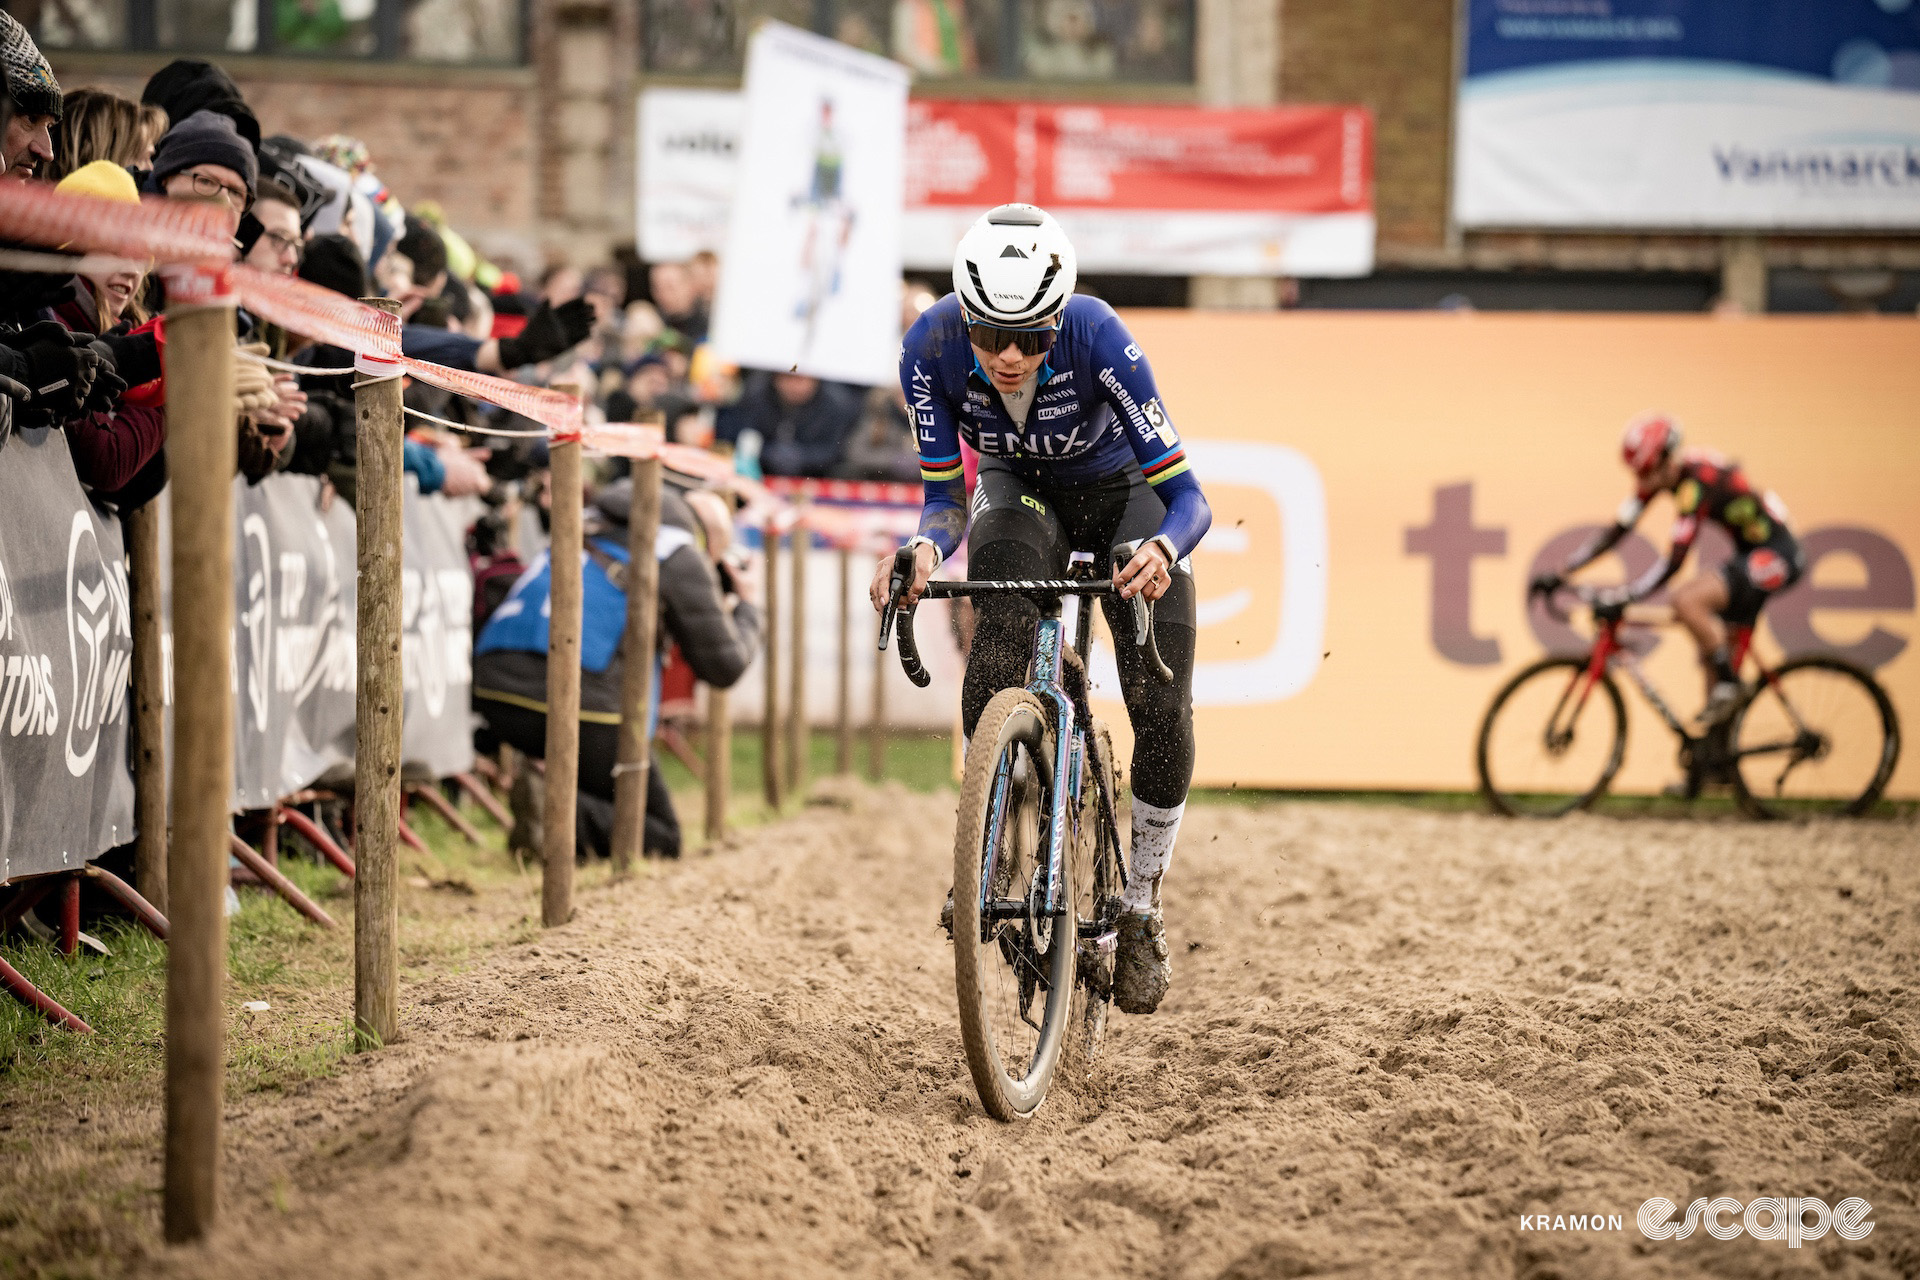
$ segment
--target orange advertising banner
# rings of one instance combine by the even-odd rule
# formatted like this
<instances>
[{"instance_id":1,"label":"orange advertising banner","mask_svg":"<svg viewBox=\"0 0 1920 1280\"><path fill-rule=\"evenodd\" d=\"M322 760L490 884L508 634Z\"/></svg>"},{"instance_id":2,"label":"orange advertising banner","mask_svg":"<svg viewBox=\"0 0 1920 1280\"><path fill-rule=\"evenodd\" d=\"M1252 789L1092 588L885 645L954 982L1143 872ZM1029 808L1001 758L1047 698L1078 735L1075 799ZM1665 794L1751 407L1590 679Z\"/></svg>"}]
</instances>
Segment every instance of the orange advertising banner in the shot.
<instances>
[{"instance_id":1,"label":"orange advertising banner","mask_svg":"<svg viewBox=\"0 0 1920 1280\"><path fill-rule=\"evenodd\" d=\"M1617 447L1627 420L1655 408L1677 416L1689 442L1738 459L1756 487L1777 493L1810 557L1807 577L1769 603L1757 641L1761 653L1836 650L1876 670L1911 736L1920 729L1920 670L1913 566L1920 553L1920 320L1878 318L1759 318L1333 313L1250 314L1137 311L1124 316L1151 363L1214 509L1214 528L1193 558L1201 620L1195 681L1198 786L1472 789L1477 728L1495 690L1525 663L1584 638L1526 610L1525 583L1612 517L1632 488ZM1680 777L1674 736L1624 678L1630 718L1625 764L1612 789L1646 793ZM1691 717L1705 694L1689 637L1663 629L1645 671L1679 714ZM1663 556L1675 512L1665 496L1651 503L1636 534L1580 577L1617 583ZM1909 742L1887 794L1920 797L1920 751ZM1704 536L1680 581L1712 564L1716 549ZM1110 658L1095 663L1098 684L1116 689ZM1123 737L1125 713L1111 701L1101 711Z\"/></svg>"}]
</instances>

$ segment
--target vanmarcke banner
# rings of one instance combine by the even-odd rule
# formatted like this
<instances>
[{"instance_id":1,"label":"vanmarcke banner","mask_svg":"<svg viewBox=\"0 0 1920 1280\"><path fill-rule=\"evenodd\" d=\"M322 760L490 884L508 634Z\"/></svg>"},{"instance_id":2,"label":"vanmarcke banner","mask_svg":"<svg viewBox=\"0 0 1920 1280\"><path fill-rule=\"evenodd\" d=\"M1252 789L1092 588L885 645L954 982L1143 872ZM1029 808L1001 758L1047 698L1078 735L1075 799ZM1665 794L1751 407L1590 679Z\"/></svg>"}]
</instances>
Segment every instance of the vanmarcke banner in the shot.
<instances>
[{"instance_id":1,"label":"vanmarcke banner","mask_svg":"<svg viewBox=\"0 0 1920 1280\"><path fill-rule=\"evenodd\" d=\"M1469 0L1467 50L1459 92L1455 216L1466 226L1782 228L1909 228L1920 226L1920 7L1903 0Z\"/></svg>"},{"instance_id":2,"label":"vanmarcke banner","mask_svg":"<svg viewBox=\"0 0 1920 1280\"><path fill-rule=\"evenodd\" d=\"M0 450L0 796L0 880L74 867L134 835L129 753L131 627L121 523L92 506L76 476L63 434L44 430L17 432ZM323 502L317 478L276 474L255 487L235 479L235 627L231 670L235 739L234 809L259 808L353 764L356 642L354 515L344 501ZM471 588L461 523L451 503L421 496L410 479L403 503L403 763L409 777L438 778L470 768ZM164 637L167 707L173 704L170 627ZM171 561L163 521L162 574Z\"/></svg>"}]
</instances>

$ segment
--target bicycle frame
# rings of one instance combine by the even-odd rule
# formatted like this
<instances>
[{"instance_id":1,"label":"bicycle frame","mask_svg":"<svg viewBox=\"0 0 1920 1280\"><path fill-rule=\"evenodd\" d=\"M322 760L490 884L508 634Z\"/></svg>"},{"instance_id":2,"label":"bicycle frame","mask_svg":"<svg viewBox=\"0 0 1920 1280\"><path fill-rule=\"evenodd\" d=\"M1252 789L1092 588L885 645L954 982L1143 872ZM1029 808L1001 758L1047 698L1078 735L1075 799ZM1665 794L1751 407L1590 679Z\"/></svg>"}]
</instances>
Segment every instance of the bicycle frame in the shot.
<instances>
[{"instance_id":1,"label":"bicycle frame","mask_svg":"<svg viewBox=\"0 0 1920 1280\"><path fill-rule=\"evenodd\" d=\"M1041 916L1054 919L1073 910L1064 897L1064 860L1067 855L1069 811L1077 818L1081 802L1080 774L1092 719L1068 686L1062 652L1064 599L1075 599L1075 630L1071 641L1084 695L1092 631L1089 614L1092 599L1116 597L1114 583L1097 579L1092 553L1071 552L1067 580L928 582L921 599L1020 594L1034 601L1041 614L1035 633L1032 678L1024 688L1051 707L1056 746L1052 795L1053 803L1047 826L1047 882ZM904 671L917 686L926 687L931 678L919 658L913 634L914 606L906 602L906 587L914 577L914 549L910 543L895 554L889 589L882 611L878 648L885 652L897 621L899 655ZM987 833L989 860L982 867L980 913L983 941L989 924L1029 916L1027 901L990 899L1010 796L1011 766L1003 759L996 775ZM1135 639L1151 672L1165 684L1175 679L1160 654L1154 637L1152 607L1142 595L1132 596ZM1118 834L1116 798L1105 770L1095 770L1096 795L1106 822L1110 849L1124 889L1127 864ZM1084 936L1104 937L1105 921L1081 925ZM1114 548L1116 570L1131 556L1134 546Z\"/></svg>"},{"instance_id":2,"label":"bicycle frame","mask_svg":"<svg viewBox=\"0 0 1920 1280\"><path fill-rule=\"evenodd\" d=\"M1673 733L1687 743L1701 742L1706 735L1696 736L1690 732L1648 677L1638 656L1620 640L1619 632L1625 624L1622 617L1601 618L1584 669L1569 687L1569 693L1579 690L1571 709L1576 717L1603 674L1612 666L1625 671L1633 684ZM1773 673L1752 649L1753 626L1738 626L1729 635L1730 661L1737 673L1751 656L1761 681L1772 686L1777 683ZM1549 724L1551 734L1567 701L1564 695ZM1783 701L1790 715L1794 715L1793 709Z\"/></svg>"},{"instance_id":3,"label":"bicycle frame","mask_svg":"<svg viewBox=\"0 0 1920 1280\"><path fill-rule=\"evenodd\" d=\"M1076 819L1082 802L1081 769L1089 726L1081 723L1078 709L1067 685L1061 651L1065 630L1060 595L1044 605L1036 629L1032 660L1033 676L1024 688L1049 705L1056 744L1046 851L1047 878L1043 914L1051 919L1064 916L1073 909L1064 896L1064 862L1072 833L1068 829L1071 813ZM993 801L986 835L988 855L981 877L980 920L984 931L990 922L1024 917L1028 908L1025 900L991 898L1012 782L1010 761L1002 760L995 778ZM1084 673L1092 641L1088 608L1096 590L1073 593L1077 607L1072 645ZM1096 797L1107 815L1109 832L1116 830L1114 801L1107 779L1095 771ZM1074 552L1074 564L1092 563L1092 556ZM1125 860L1116 857L1124 885Z\"/></svg>"}]
</instances>

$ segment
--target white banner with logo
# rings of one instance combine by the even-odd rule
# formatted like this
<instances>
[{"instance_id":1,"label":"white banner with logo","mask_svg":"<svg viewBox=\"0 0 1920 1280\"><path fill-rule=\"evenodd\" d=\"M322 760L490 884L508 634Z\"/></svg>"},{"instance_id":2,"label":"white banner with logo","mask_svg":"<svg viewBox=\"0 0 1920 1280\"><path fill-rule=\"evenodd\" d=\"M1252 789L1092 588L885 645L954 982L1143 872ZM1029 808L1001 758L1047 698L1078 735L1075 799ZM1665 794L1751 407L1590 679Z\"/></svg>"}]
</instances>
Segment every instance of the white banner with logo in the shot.
<instances>
[{"instance_id":1,"label":"white banner with logo","mask_svg":"<svg viewBox=\"0 0 1920 1280\"><path fill-rule=\"evenodd\" d=\"M804 373L826 379L876 385L893 381L898 353L908 71L898 64L776 22L760 27L749 46L737 189L752 196L732 201L713 324L713 343L719 355L742 366Z\"/></svg>"},{"instance_id":2,"label":"white banner with logo","mask_svg":"<svg viewBox=\"0 0 1920 1280\"><path fill-rule=\"evenodd\" d=\"M640 257L649 262L684 260L703 250L718 252L724 249L737 174L745 114L744 95L732 90L649 88L640 95L637 137L637 235Z\"/></svg>"}]
</instances>

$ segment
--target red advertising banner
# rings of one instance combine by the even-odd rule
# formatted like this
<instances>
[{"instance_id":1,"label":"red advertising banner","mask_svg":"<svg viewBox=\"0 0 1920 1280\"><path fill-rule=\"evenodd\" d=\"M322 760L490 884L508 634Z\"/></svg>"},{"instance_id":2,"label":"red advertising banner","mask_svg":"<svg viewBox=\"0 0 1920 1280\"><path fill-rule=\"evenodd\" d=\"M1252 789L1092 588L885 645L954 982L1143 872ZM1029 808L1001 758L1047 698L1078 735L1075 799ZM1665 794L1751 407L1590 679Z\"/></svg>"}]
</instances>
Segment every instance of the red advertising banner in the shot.
<instances>
[{"instance_id":1,"label":"red advertising banner","mask_svg":"<svg viewBox=\"0 0 1920 1280\"><path fill-rule=\"evenodd\" d=\"M983 209L1012 200L1040 204L1056 214L1074 238L1082 270L1162 274L1357 275L1372 269L1372 118L1356 106L1218 110L1193 107L917 100L910 104L907 146L907 264L928 270L948 265L957 234Z\"/></svg>"}]
</instances>

